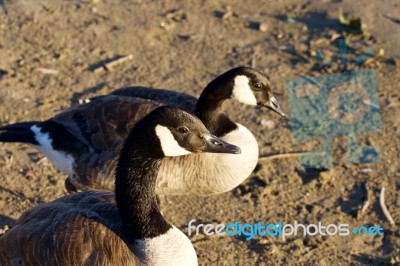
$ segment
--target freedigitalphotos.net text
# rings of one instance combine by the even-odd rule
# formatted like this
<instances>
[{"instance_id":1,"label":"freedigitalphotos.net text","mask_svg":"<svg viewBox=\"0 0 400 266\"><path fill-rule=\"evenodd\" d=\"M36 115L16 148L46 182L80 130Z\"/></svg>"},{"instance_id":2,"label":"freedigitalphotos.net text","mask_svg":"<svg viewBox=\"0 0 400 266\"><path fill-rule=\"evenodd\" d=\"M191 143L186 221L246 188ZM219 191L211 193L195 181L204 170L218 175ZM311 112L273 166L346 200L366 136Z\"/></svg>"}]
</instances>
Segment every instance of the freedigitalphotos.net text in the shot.
<instances>
[{"instance_id":1,"label":"freedigitalphotos.net text","mask_svg":"<svg viewBox=\"0 0 400 266\"><path fill-rule=\"evenodd\" d=\"M215 225L211 224L202 224L194 225L195 219L192 219L188 224L188 234L190 237L193 233L196 235L203 233L208 236L217 235L221 236L225 234L231 236L245 236L246 240L250 240L257 236L281 237L284 241L288 236L299 236L297 235L310 236L320 235L325 236L333 236L337 235L342 236L347 236L351 234L357 235L374 236L383 236L383 228L378 225L354 227L355 228L350 228L349 224L331 224L325 225L321 222L306 225L299 223L295 220L293 224L283 224L282 222L265 224L259 222L252 224L247 223L243 224L237 222L231 223L227 225L223 224L219 224Z\"/></svg>"}]
</instances>

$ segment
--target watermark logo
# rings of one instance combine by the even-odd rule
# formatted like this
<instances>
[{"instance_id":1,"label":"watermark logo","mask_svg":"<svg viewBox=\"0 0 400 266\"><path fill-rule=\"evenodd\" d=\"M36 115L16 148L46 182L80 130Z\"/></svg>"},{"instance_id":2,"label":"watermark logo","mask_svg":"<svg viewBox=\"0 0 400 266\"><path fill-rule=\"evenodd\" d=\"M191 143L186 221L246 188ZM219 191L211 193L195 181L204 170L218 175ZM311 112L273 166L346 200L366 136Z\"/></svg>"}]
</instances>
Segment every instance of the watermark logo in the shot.
<instances>
[{"instance_id":1,"label":"watermark logo","mask_svg":"<svg viewBox=\"0 0 400 266\"><path fill-rule=\"evenodd\" d=\"M198 235L202 233L208 236L216 235L221 236L225 235L232 236L244 236L248 242L250 240L257 236L266 237L280 237L283 241L290 236L313 236L317 235L328 236L347 236L351 234L359 236L383 236L383 228L378 225L354 227L350 231L349 224L329 224L325 226L321 221L316 224L310 224L306 225L299 223L295 220L293 224L283 224L282 222L265 224L261 222L259 222L252 224L247 223L243 224L237 222L231 223L227 225L223 224L219 224L215 225L211 224L202 224L194 225L195 219L192 219L188 224L188 237L193 234Z\"/></svg>"},{"instance_id":2,"label":"watermark logo","mask_svg":"<svg viewBox=\"0 0 400 266\"><path fill-rule=\"evenodd\" d=\"M365 132L380 131L381 127L381 119L379 103L378 88L375 71L371 70L357 70L359 71L344 72L313 77L304 77L288 80L287 87L292 134L295 140L300 141L319 139L321 143L321 149L304 153L299 159L301 165L306 168L330 168L332 164L332 142L334 136L347 136L347 161L353 163L367 163L378 162L380 158L379 150L372 146L360 145L357 140L358 135ZM345 48L342 41L341 46L342 61L344 60Z\"/></svg>"}]
</instances>

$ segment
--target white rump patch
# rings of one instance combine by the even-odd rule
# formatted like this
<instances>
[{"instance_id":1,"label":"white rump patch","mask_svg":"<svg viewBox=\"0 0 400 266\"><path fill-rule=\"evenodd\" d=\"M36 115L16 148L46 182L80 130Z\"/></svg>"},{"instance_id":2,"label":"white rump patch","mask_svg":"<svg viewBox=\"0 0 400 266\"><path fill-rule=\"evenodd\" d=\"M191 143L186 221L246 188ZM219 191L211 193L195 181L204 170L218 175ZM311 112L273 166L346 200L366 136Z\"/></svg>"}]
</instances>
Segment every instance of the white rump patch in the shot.
<instances>
[{"instance_id":1,"label":"white rump patch","mask_svg":"<svg viewBox=\"0 0 400 266\"><path fill-rule=\"evenodd\" d=\"M175 139L171 131L166 127L159 125L157 125L155 129L157 135L160 141L162 150L165 156L180 156L190 154L191 152L181 147Z\"/></svg>"},{"instance_id":2,"label":"white rump patch","mask_svg":"<svg viewBox=\"0 0 400 266\"><path fill-rule=\"evenodd\" d=\"M55 166L58 169L66 174L71 175L73 172L73 166L74 160L72 156L64 152L54 149L52 145L52 141L53 141L50 137L48 133L42 133L40 127L33 125L30 130L34 133L36 141L40 144L39 145L35 145L39 150L45 154L48 158Z\"/></svg>"},{"instance_id":3,"label":"white rump patch","mask_svg":"<svg viewBox=\"0 0 400 266\"><path fill-rule=\"evenodd\" d=\"M257 105L257 101L250 87L249 82L249 78L243 75L238 75L240 76L235 77L234 83L234 87L232 93L233 98L234 98L240 102L245 104L252 105Z\"/></svg>"}]
</instances>

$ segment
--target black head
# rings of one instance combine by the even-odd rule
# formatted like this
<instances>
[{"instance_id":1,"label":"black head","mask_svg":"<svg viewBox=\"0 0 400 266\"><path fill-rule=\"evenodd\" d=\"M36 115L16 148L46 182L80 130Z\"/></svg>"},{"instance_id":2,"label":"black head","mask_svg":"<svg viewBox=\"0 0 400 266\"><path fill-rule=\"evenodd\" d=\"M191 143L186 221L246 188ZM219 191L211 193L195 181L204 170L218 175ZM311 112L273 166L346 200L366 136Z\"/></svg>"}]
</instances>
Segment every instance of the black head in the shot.
<instances>
[{"instance_id":1,"label":"black head","mask_svg":"<svg viewBox=\"0 0 400 266\"><path fill-rule=\"evenodd\" d=\"M285 116L285 114L278 103L273 95L272 90L271 83L267 77L256 70L252 68L246 67L240 67L231 70L233 75L233 80L232 95L231 97L242 103L252 105L259 105L265 107L274 111L282 116Z\"/></svg>"},{"instance_id":2,"label":"black head","mask_svg":"<svg viewBox=\"0 0 400 266\"><path fill-rule=\"evenodd\" d=\"M204 125L198 118L191 114L178 108L164 106L156 109L140 121L134 129L136 132L139 127L143 133L140 137L144 145L151 145L155 148L151 149L162 156L179 156L194 153L206 152L215 153L229 153L236 154L240 153L240 148L225 142L210 133ZM146 144L148 139L151 143Z\"/></svg>"},{"instance_id":3,"label":"black head","mask_svg":"<svg viewBox=\"0 0 400 266\"><path fill-rule=\"evenodd\" d=\"M210 94L211 90L218 90L221 98L231 98L248 105L257 105L265 107L285 117L285 114L273 95L271 85L269 79L264 75L255 69L248 67L238 67L228 71L219 76L209 84L203 93L206 95Z\"/></svg>"}]
</instances>

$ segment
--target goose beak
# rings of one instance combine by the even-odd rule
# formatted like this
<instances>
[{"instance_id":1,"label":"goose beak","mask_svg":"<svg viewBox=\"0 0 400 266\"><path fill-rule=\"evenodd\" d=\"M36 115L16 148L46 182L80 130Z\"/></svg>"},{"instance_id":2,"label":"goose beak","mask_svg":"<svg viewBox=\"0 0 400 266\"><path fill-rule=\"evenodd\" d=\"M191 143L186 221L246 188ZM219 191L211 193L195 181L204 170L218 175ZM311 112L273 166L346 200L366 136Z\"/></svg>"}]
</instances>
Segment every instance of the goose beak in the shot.
<instances>
[{"instance_id":1,"label":"goose beak","mask_svg":"<svg viewBox=\"0 0 400 266\"><path fill-rule=\"evenodd\" d=\"M262 106L266 107L271 110L279 114L283 117L287 116L286 115L281 108L275 97L271 95L268 102L262 104Z\"/></svg>"},{"instance_id":2,"label":"goose beak","mask_svg":"<svg viewBox=\"0 0 400 266\"><path fill-rule=\"evenodd\" d=\"M204 152L217 153L223 153L240 154L241 152L240 148L234 145L230 144L211 134L207 133L202 135L206 143L204 147L200 149L200 150Z\"/></svg>"}]
</instances>

